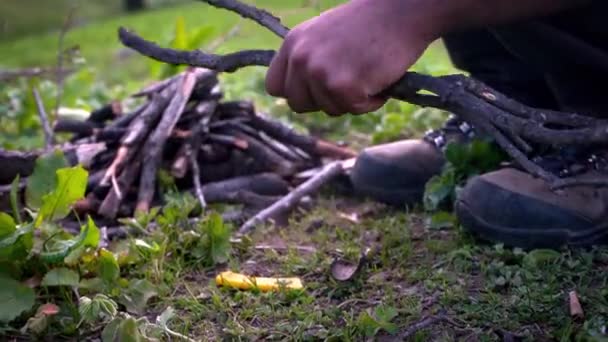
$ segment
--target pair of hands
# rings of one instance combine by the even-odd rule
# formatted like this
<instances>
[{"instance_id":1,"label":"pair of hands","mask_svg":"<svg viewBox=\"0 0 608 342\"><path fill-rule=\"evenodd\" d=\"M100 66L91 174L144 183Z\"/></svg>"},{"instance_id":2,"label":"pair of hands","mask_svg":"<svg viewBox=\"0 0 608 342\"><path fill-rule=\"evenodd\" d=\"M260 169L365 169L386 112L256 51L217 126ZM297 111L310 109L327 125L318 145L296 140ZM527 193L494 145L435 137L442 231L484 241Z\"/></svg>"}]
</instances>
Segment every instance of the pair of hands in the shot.
<instances>
[{"instance_id":1,"label":"pair of hands","mask_svg":"<svg viewBox=\"0 0 608 342\"><path fill-rule=\"evenodd\" d=\"M323 111L330 115L335 116L347 113L360 114L376 110L383 106L387 99L378 95L395 82L414 64L435 37L430 30L426 30L428 23L411 11L404 0L352 0L346 4L335 8L297 26L291 30L270 66L266 79L266 86L268 93L274 96L286 98L289 105L293 110L300 113L316 111Z\"/></svg>"}]
</instances>

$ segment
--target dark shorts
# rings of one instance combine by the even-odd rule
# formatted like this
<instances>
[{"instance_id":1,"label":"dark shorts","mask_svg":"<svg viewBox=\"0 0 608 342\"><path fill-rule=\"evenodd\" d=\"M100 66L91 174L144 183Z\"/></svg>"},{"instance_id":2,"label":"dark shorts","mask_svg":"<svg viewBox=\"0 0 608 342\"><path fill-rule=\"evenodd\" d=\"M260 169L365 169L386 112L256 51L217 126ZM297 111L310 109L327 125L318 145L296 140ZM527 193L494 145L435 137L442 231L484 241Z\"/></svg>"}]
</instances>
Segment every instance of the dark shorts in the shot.
<instances>
[{"instance_id":1,"label":"dark shorts","mask_svg":"<svg viewBox=\"0 0 608 342\"><path fill-rule=\"evenodd\" d=\"M597 116L608 117L608 1L601 0L593 2L585 7L563 12L555 16L510 24L505 26L455 33L444 37L444 41L454 65L490 86L524 103L536 107L583 113Z\"/></svg>"}]
</instances>

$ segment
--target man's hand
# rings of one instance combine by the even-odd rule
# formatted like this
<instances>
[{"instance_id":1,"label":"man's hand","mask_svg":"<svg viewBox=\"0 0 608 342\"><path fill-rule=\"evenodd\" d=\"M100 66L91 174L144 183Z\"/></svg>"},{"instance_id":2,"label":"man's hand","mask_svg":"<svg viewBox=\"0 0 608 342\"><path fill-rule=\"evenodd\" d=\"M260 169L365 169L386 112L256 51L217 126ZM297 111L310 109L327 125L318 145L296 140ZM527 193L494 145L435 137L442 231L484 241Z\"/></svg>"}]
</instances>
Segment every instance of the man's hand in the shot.
<instances>
[{"instance_id":1,"label":"man's hand","mask_svg":"<svg viewBox=\"0 0 608 342\"><path fill-rule=\"evenodd\" d=\"M380 108L386 100L377 95L397 81L418 58L433 40L448 32L507 23L511 21L546 15L590 2L590 0L409 0L350 0L350 1L296 27L289 33L269 69L266 81L267 91L272 95L286 98L291 108L297 112L307 112L321 110L332 115L366 113Z\"/></svg>"},{"instance_id":2,"label":"man's hand","mask_svg":"<svg viewBox=\"0 0 608 342\"><path fill-rule=\"evenodd\" d=\"M374 111L382 106L387 100L377 95L397 81L418 58L435 38L431 30L427 30L428 23L416 13L410 13L402 0L351 0L349 3L339 6L295 27L288 35L271 65L266 78L266 86L269 94L286 98L290 107L297 112L308 112L320 110L332 115L339 115L347 113L358 114Z\"/></svg>"}]
</instances>

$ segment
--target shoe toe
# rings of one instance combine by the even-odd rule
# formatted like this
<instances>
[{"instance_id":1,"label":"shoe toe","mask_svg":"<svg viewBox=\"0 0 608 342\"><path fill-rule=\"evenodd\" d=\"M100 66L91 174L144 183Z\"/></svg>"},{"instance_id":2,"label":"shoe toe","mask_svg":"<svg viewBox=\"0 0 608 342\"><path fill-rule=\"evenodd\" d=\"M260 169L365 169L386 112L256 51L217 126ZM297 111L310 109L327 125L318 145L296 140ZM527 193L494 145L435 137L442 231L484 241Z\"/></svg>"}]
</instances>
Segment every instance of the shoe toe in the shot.
<instances>
[{"instance_id":1,"label":"shoe toe","mask_svg":"<svg viewBox=\"0 0 608 342\"><path fill-rule=\"evenodd\" d=\"M483 238L495 242L501 242L511 246L526 248L558 248L564 245L572 244L580 233L579 243L583 241L584 232L594 225L593 220L574 208L569 208L563 205L558 205L556 201L527 195L525 191L518 191L493 181L489 177L479 176L470 180L467 184L459 193L455 208L457 216L463 226ZM527 181L531 192L536 187L549 188L543 181L534 178L522 172L518 177Z\"/></svg>"},{"instance_id":2,"label":"shoe toe","mask_svg":"<svg viewBox=\"0 0 608 342\"><path fill-rule=\"evenodd\" d=\"M398 142L365 149L358 157L351 173L351 181L356 191L361 195L393 205L411 205L421 201L426 182L434 175L439 173L444 162L441 154L432 145L420 140L406 140Z\"/></svg>"}]
</instances>

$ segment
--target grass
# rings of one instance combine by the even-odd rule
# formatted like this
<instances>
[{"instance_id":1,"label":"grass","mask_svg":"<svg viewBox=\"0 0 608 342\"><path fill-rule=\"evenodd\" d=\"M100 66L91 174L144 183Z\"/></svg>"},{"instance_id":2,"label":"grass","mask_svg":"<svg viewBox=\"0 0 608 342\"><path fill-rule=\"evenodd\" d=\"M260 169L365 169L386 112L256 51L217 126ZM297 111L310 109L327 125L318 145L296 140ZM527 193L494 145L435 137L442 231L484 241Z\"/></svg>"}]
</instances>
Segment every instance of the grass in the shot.
<instances>
[{"instance_id":1,"label":"grass","mask_svg":"<svg viewBox=\"0 0 608 342\"><path fill-rule=\"evenodd\" d=\"M234 244L230 262L225 266L206 268L186 259L167 257L164 266L174 276L166 284L170 289L152 304L152 312L159 312L170 305L177 310L180 320L173 325L174 330L205 340L298 340L359 341L368 338L389 340L422 318L440 314L450 315L453 324L440 324L414 334L412 341L451 341L455 340L498 341L505 335L532 341L549 341L592 340L603 327L608 308L605 274L608 266L608 249L581 251L525 251L508 249L478 241L456 226L439 230L430 228L424 213L392 209L338 192L325 192L317 206L310 212L294 216L287 227L260 227L252 236ZM259 276L298 276L304 280L305 290L274 293L234 290L215 287L214 276L225 268ZM379 247L378 251L359 275L349 282L339 282L330 277L330 265L336 256L352 260L362 251L363 242ZM571 317L568 308L568 292L576 290L585 310L587 321ZM270 249L255 248L269 245L277 247ZM383 318L385 312L394 312L387 318ZM315 248L312 252L301 247Z\"/></svg>"},{"instance_id":2,"label":"grass","mask_svg":"<svg viewBox=\"0 0 608 342\"><path fill-rule=\"evenodd\" d=\"M260 227L250 236L232 243L229 262L215 266L204 264L194 248L183 250L184 241L193 227L187 225L173 226L148 238L161 244L165 253L143 265L123 267L121 276L129 279L144 278L158 285L157 294L148 306L145 316L153 319L168 306L175 307L179 318L170 323L171 330L202 340L326 340L330 341L391 340L421 318L444 314L452 318L451 323L441 323L416 333L410 341L494 341L520 339L531 341L602 341L608 311L608 250L521 251L478 241L456 225L435 229L429 222L429 214L420 209L408 211L384 207L335 188L325 190L312 210L293 215L288 225L281 227ZM138 87L150 78L151 65L145 58L124 53L116 39L116 28L121 25L132 28L147 38L169 44L177 17L183 17L189 30L202 25L212 27L218 35L232 28L240 19L196 2L132 15L105 19L71 30L66 38L68 45L78 44L94 78L114 86ZM416 108L393 101L377 114L328 120L324 115L295 116L283 103L263 94L263 69L256 68L223 77L227 98L253 99L259 107L313 132L345 140L357 147L376 142L417 135L441 121L445 114ZM1 64L11 67L54 65L56 56L57 34L49 33L0 43ZM306 286L302 291L265 293L218 288L214 283L215 274L226 269L261 276L299 276ZM380 248L354 280L344 283L334 280L328 271L335 256L356 260L365 242ZM279 40L253 24L244 22L239 34L221 45L220 52L249 48L277 48ZM299 7L300 1L258 0L257 4L281 15L289 26L318 13L315 9ZM440 44L435 44L416 66L417 70L429 73L444 73L452 70ZM586 313L583 319L569 316L568 292L577 291ZM88 96L89 87L71 90L81 97ZM302 251L299 246L313 247L313 252ZM271 249L255 248L262 245L273 245Z\"/></svg>"},{"instance_id":3,"label":"grass","mask_svg":"<svg viewBox=\"0 0 608 342\"><path fill-rule=\"evenodd\" d=\"M82 56L92 68L105 70L101 74L111 83L133 78L140 79L147 75L148 61L142 57L121 58L121 45L117 38L117 27L125 26L152 40L168 43L172 36L176 20L180 17L184 19L188 28L208 27L218 32L226 32L240 21L238 17L213 8L201 2L189 2L175 7L155 9L135 14L103 19L72 30L66 35L65 46L77 46ZM57 32L48 33L0 43L0 50L3 51L0 64L9 67L38 66L55 65L57 50ZM280 42L272 34L252 23L243 22L240 34L226 42L219 51L224 52L231 50L260 47L276 48ZM264 0L257 3L261 6L273 9L281 14L287 25L293 25L313 15L316 11L308 7L292 11L294 1Z\"/></svg>"}]
</instances>

